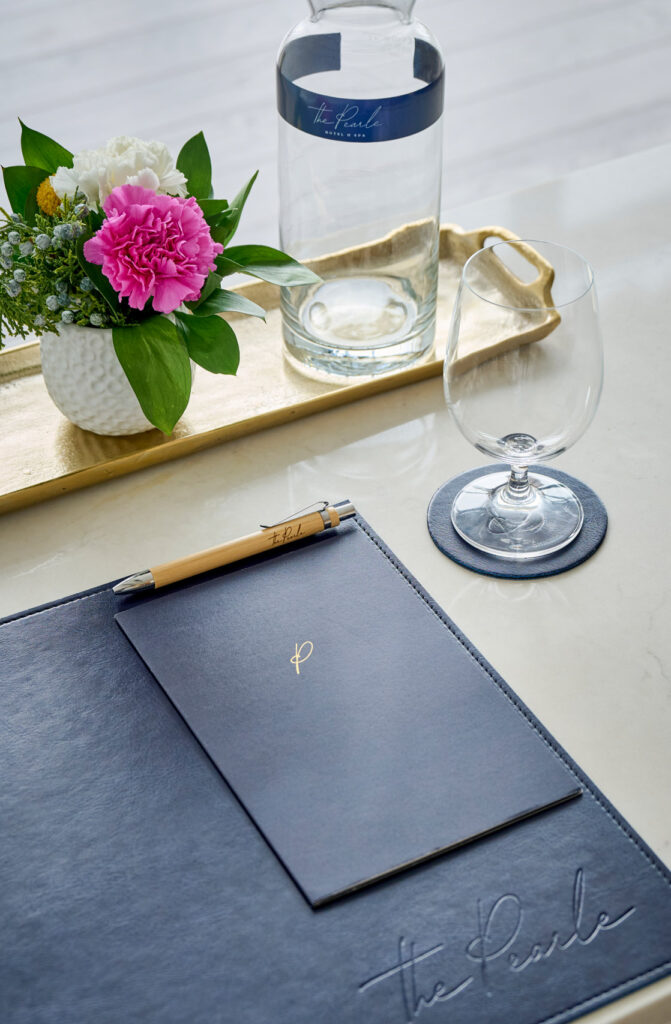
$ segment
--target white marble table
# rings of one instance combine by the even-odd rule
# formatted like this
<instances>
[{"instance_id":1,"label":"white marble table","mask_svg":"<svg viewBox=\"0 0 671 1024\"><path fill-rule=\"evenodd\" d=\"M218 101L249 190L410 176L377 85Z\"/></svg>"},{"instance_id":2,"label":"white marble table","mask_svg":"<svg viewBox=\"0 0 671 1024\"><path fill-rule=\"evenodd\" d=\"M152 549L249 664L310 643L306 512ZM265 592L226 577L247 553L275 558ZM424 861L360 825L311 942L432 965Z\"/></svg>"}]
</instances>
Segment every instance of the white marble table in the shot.
<instances>
[{"instance_id":1,"label":"white marble table","mask_svg":"<svg viewBox=\"0 0 671 1024\"><path fill-rule=\"evenodd\" d=\"M670 570L667 512L670 500L671 433L667 422L671 381L671 238L671 144L570 175L552 183L456 209L445 203L443 218L470 227L501 223L525 237L546 238L573 246L593 262L600 296L606 355L606 378L602 404L588 433L556 465L586 480L603 498L611 518L606 542L592 560L564 576L531 582L498 581L474 575L443 557L430 541L424 522L431 494L445 479L484 460L460 437L445 408L439 379L419 384L256 435L196 455L8 515L0 520L0 614L7 614L231 538L323 497L350 497L377 530L662 859L671 864L671 713ZM671 978L584 1018L599 1023L667 1024L671 1019Z\"/></svg>"}]
</instances>

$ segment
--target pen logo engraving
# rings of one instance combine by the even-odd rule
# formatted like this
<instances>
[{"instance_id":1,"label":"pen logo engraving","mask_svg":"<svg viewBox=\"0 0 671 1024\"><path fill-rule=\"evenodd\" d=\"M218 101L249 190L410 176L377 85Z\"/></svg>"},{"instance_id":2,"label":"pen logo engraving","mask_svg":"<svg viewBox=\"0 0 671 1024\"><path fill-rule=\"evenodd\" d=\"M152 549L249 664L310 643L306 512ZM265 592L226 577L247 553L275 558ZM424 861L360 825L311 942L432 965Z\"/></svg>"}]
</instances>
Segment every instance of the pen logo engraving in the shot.
<instances>
[{"instance_id":1,"label":"pen logo engraving","mask_svg":"<svg viewBox=\"0 0 671 1024\"><path fill-rule=\"evenodd\" d=\"M272 531L271 542L272 546L281 545L293 540L297 539L302 535L302 531L303 524L300 522L296 524L286 524L279 528Z\"/></svg>"},{"instance_id":2,"label":"pen logo engraving","mask_svg":"<svg viewBox=\"0 0 671 1024\"><path fill-rule=\"evenodd\" d=\"M314 646L312 642L308 640L299 645L297 642L295 648L295 654L290 658L290 662L295 666L296 674L300 676L300 665L309 659L313 652Z\"/></svg>"},{"instance_id":3,"label":"pen logo engraving","mask_svg":"<svg viewBox=\"0 0 671 1024\"><path fill-rule=\"evenodd\" d=\"M589 946L603 934L622 926L635 912L633 904L615 916L602 909L590 912L586 911L585 874L582 867L574 873L571 904L563 916L568 919L560 929L549 924L546 934L537 939L530 935L523 900L517 895L510 892L488 901L476 900L476 934L464 947L465 961L461 965L445 963L447 942L417 948L416 943L401 936L398 941L395 960L385 968L359 984L358 991L362 994L383 982L395 982L400 998L400 1009L406 1024L414 1024L424 1011L459 996L473 985L490 998L503 974L517 975L538 964L559 958L569 949ZM436 956L444 963L436 969L434 965ZM431 963L420 968L426 960Z\"/></svg>"}]
</instances>

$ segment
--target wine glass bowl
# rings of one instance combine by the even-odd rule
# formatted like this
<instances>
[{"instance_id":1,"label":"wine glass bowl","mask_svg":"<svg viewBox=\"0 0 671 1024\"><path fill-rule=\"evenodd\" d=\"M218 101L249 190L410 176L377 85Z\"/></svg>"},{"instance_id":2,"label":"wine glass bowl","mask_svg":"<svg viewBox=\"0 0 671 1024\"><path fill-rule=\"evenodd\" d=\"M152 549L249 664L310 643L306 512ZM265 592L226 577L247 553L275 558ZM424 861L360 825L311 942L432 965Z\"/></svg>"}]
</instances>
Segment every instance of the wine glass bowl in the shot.
<instances>
[{"instance_id":1,"label":"wine glass bowl","mask_svg":"<svg viewBox=\"0 0 671 1024\"><path fill-rule=\"evenodd\" d=\"M462 538L481 550L505 558L530 558L550 554L574 540L583 525L583 511L579 500L566 485L528 468L561 455L582 436L596 412L603 380L603 359L594 276L589 263L573 250L549 242L514 240L497 243L476 253L465 263L452 317L444 371L446 400L462 433L477 450L511 466L511 472L488 473L469 484L457 495L452 507L452 523ZM504 321L514 326L514 339L506 346L495 348L479 361L473 356L484 324Z\"/></svg>"}]
</instances>

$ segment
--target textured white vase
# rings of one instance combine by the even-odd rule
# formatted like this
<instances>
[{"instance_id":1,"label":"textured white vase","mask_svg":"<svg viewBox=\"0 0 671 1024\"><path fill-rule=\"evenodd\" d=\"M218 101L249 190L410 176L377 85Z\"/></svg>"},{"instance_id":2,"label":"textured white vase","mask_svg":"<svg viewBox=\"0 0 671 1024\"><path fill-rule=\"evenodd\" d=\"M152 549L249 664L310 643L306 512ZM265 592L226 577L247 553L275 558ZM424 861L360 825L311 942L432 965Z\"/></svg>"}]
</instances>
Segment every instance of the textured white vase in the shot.
<instances>
[{"instance_id":1,"label":"textured white vase","mask_svg":"<svg viewBox=\"0 0 671 1024\"><path fill-rule=\"evenodd\" d=\"M116 356L113 345L112 330L61 324L58 333L45 333L41 339L41 357L43 377L49 394L56 406L71 422L84 429L103 435L124 435L143 432L154 428L144 414Z\"/></svg>"}]
</instances>

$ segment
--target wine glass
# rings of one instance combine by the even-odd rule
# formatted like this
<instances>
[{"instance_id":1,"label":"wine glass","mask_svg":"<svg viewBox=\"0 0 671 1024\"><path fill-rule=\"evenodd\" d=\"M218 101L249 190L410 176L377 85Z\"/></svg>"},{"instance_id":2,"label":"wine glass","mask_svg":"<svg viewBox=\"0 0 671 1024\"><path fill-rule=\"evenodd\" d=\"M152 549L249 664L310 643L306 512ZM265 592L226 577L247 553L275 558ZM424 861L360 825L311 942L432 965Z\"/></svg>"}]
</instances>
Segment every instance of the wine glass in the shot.
<instances>
[{"instance_id":1,"label":"wine glass","mask_svg":"<svg viewBox=\"0 0 671 1024\"><path fill-rule=\"evenodd\" d=\"M567 545L577 536L583 524L583 509L577 496L564 483L538 472L533 464L559 456L578 440L593 419L602 389L603 355L593 271L588 262L576 252L558 244L532 240L503 241L474 253L464 266L450 326L444 374L446 400L463 435L479 451L511 465L510 472L488 472L467 484L455 497L451 512L453 527L466 542L487 553L509 559L527 559L547 555ZM495 340L488 346L483 344L489 336Z\"/></svg>"}]
</instances>

